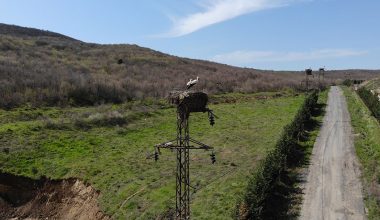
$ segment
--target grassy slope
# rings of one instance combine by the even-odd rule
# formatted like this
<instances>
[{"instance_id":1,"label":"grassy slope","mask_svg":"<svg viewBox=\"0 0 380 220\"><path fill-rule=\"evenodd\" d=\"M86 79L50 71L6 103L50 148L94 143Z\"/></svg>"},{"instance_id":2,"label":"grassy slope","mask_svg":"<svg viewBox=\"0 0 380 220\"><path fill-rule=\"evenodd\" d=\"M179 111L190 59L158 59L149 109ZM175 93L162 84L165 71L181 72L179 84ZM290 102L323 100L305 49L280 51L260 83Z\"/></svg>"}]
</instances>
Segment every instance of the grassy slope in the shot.
<instances>
[{"instance_id":1,"label":"grassy slope","mask_svg":"<svg viewBox=\"0 0 380 220\"><path fill-rule=\"evenodd\" d=\"M42 175L55 178L79 177L89 182L102 192L101 205L108 214L113 214L115 218L130 219L148 219L161 214L174 205L174 186L175 154L165 150L157 163L150 159L146 159L147 152L152 152L154 144L172 139L175 133L175 109L169 108L152 111L148 114L141 114L129 123L121 127L93 126L88 130L73 125L73 118L88 117L96 112L119 111L126 115L133 115L133 111L141 111L141 106L129 107L124 104L102 107L61 109L53 108L5 111L0 111L0 153L0 170L37 178ZM291 121L305 96L293 96L262 100L253 99L271 94L262 94L240 95L235 94L216 97L216 100L229 100L228 102L209 106L219 118L213 128L209 126L206 114L195 114L191 117L190 128L192 137L216 147L217 163L212 166L207 152L191 152L191 171L192 185L199 189L192 197L192 216L197 219L228 219L236 204L236 199L245 187L247 178L265 152L274 146L284 125ZM46 128L49 123L60 125L50 128ZM10 148L10 153L4 152L6 147Z\"/></svg>"},{"instance_id":2,"label":"grassy slope","mask_svg":"<svg viewBox=\"0 0 380 220\"><path fill-rule=\"evenodd\" d=\"M375 79L368 81L369 82L365 84L365 87L372 90L380 89L380 79L378 78L376 79Z\"/></svg>"},{"instance_id":3,"label":"grassy slope","mask_svg":"<svg viewBox=\"0 0 380 220\"><path fill-rule=\"evenodd\" d=\"M366 205L368 209L370 219L380 219L380 210L379 203L376 203L376 187L379 194L380 172L380 128L379 124L375 118L371 116L371 114L368 109L356 93L344 86L344 92L347 99L348 108L351 115L352 126L355 133L355 143L356 151L360 160L362 167L366 193Z\"/></svg>"}]
</instances>

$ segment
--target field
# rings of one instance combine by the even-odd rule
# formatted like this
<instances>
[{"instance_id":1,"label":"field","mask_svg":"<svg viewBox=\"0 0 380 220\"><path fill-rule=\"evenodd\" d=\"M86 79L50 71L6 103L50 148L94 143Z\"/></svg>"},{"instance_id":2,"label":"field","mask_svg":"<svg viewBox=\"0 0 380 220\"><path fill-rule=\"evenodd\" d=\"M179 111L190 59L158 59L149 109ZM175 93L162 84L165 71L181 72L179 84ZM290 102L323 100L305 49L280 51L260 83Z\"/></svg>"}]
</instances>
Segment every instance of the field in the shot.
<instances>
[{"instance_id":1,"label":"field","mask_svg":"<svg viewBox=\"0 0 380 220\"><path fill-rule=\"evenodd\" d=\"M163 151L159 161L155 162L150 156L153 151L152 145L175 138L175 110L162 101L147 100L117 105L104 105L96 107L68 108L23 108L0 112L0 171L37 178L44 176L56 179L75 177L90 183L101 192L100 203L103 210L117 219L148 219L164 215L169 212L174 203L175 173L175 154L169 151ZM206 113L193 114L190 123L190 130L192 137L216 148L217 163L212 165L209 156L210 152L191 152L191 185L194 186L191 208L193 217L197 219L222 219L231 218L237 201L245 188L247 179L254 170L260 159L264 157L267 151L273 148L284 126L290 122L304 100L304 94L281 93L230 94L214 96L211 106L218 118L214 127L209 126Z\"/></svg>"},{"instance_id":2,"label":"field","mask_svg":"<svg viewBox=\"0 0 380 220\"><path fill-rule=\"evenodd\" d=\"M351 115L352 125L355 135L355 143L356 151L362 165L363 177L363 181L366 194L365 202L368 209L368 215L369 219L380 219L380 168L379 164L380 158L380 126L377 120L373 117L368 109L358 95L348 88L344 87L344 92L347 99L348 107Z\"/></svg>"}]
</instances>

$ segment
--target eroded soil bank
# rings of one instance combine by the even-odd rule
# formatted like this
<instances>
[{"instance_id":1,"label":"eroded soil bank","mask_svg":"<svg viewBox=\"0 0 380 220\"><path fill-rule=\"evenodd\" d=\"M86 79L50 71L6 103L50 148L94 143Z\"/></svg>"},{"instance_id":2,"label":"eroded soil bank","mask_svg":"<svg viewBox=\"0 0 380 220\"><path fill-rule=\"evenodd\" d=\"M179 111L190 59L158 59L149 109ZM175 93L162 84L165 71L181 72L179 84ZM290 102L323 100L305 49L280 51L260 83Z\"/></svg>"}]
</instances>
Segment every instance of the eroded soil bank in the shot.
<instances>
[{"instance_id":1,"label":"eroded soil bank","mask_svg":"<svg viewBox=\"0 0 380 220\"><path fill-rule=\"evenodd\" d=\"M100 209L97 200L99 193L95 189L79 180L75 179L59 180L51 180L46 178L42 178L38 180L2 173L0 173L0 219L47 219L45 218L54 219L110 219Z\"/></svg>"}]
</instances>

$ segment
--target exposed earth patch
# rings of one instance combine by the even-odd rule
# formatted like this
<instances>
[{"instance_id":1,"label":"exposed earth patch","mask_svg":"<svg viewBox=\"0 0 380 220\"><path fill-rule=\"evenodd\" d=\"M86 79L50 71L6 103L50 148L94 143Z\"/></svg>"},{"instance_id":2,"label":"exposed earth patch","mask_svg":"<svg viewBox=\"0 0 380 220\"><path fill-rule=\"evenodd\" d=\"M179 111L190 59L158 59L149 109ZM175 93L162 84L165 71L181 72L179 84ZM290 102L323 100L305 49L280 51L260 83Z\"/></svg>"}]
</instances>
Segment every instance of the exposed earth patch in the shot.
<instances>
[{"instance_id":1,"label":"exposed earth patch","mask_svg":"<svg viewBox=\"0 0 380 220\"><path fill-rule=\"evenodd\" d=\"M45 218L54 219L110 219L100 209L97 200L99 196L99 192L89 185L77 179L55 180L51 180L44 177L38 180L2 173L0 173L0 219L47 219Z\"/></svg>"}]
</instances>

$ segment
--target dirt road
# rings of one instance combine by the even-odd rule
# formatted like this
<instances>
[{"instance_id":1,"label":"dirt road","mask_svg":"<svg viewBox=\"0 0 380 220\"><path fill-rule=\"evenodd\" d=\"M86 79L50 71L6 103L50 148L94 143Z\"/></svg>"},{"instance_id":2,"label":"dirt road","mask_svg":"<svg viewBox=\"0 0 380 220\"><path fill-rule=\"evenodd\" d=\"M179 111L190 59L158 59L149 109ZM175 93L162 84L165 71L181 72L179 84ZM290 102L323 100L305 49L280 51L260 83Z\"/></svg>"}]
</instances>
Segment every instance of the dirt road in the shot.
<instances>
[{"instance_id":1,"label":"dirt road","mask_svg":"<svg viewBox=\"0 0 380 220\"><path fill-rule=\"evenodd\" d=\"M363 202L362 187L360 180L360 173L352 138L350 119L345 98L339 87L332 87L329 93L328 102L326 113L320 134L315 143L308 172L307 182L305 183L304 198L301 213L301 219L310 220L316 219L327 220L350 219L366 219Z\"/></svg>"}]
</instances>

